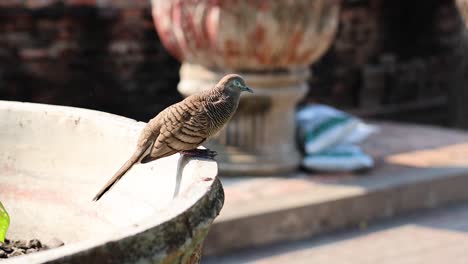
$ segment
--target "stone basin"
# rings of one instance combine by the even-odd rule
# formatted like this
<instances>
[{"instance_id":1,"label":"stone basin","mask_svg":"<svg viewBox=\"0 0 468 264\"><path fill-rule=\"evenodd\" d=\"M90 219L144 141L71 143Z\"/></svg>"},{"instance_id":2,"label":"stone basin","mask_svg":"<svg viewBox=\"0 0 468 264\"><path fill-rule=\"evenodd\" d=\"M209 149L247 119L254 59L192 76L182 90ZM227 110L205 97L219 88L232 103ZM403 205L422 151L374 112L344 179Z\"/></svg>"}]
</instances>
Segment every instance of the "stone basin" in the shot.
<instances>
[{"instance_id":1,"label":"stone basin","mask_svg":"<svg viewBox=\"0 0 468 264\"><path fill-rule=\"evenodd\" d=\"M11 223L7 238L28 240L34 238L46 241L56 238L64 242L65 246L2 261L2 263L150 263L197 263L202 243L214 219L221 209L224 199L222 187L217 177L217 163L212 160L175 155L143 165L137 165L109 192L99 202L92 202L92 197L132 153L139 133L145 123L110 114L90 110L68 107L16 102L0 101L0 199L10 214Z\"/></svg>"}]
</instances>

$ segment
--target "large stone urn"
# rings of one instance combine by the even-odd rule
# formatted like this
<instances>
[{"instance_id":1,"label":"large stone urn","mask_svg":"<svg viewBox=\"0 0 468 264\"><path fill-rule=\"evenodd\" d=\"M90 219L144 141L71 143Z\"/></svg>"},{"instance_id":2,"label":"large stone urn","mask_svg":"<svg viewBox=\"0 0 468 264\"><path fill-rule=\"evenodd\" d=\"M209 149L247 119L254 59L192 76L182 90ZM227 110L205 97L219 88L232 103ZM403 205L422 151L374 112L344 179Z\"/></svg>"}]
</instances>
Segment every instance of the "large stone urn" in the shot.
<instances>
[{"instance_id":1,"label":"large stone urn","mask_svg":"<svg viewBox=\"0 0 468 264\"><path fill-rule=\"evenodd\" d=\"M452 125L453 125L459 128L468 129L468 107L466 103L468 99L468 91L467 87L468 83L468 0L456 0L455 2L464 23L464 28L462 27L460 34L460 38L457 42L460 44L458 48L455 52L455 54L459 55L460 61L455 65L450 65L450 69L452 76L450 76L452 80L454 80L449 88L449 112Z\"/></svg>"},{"instance_id":2,"label":"large stone urn","mask_svg":"<svg viewBox=\"0 0 468 264\"><path fill-rule=\"evenodd\" d=\"M213 86L224 74L234 72L243 75L249 85L254 89L254 93L242 97L237 113L228 126L222 131L207 145L219 152L218 158L221 174L252 175L282 173L296 169L300 162L300 155L296 148L294 115L296 103L303 97L307 90L306 80L309 76L309 65L318 59L327 49L334 36L338 24L339 0L290 0L286 1L258 0L152 0L153 17L160 38L167 49L183 63L180 72L181 80L177 89L185 96Z\"/></svg>"},{"instance_id":3,"label":"large stone urn","mask_svg":"<svg viewBox=\"0 0 468 264\"><path fill-rule=\"evenodd\" d=\"M468 1L466 0L456 0L456 3L459 10L464 20L466 25L468 26Z\"/></svg>"}]
</instances>

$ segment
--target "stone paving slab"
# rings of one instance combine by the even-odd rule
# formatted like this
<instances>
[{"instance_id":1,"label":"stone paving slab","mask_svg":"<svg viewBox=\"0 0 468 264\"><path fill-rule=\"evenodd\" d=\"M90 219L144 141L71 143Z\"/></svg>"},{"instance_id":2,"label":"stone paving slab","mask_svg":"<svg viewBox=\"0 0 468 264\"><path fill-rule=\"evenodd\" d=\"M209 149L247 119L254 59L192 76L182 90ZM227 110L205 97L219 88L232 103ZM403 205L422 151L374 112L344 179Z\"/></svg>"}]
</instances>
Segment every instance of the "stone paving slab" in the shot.
<instances>
[{"instance_id":1,"label":"stone paving slab","mask_svg":"<svg viewBox=\"0 0 468 264\"><path fill-rule=\"evenodd\" d=\"M366 229L343 232L320 238L280 244L255 250L250 250L227 256L205 258L202 264L240 264L244 263L267 264L299 263L330 264L388 264L392 263L405 264L437 264L444 263L457 264L468 263L468 204L464 204L441 209L437 209L379 223Z\"/></svg>"},{"instance_id":2,"label":"stone paving slab","mask_svg":"<svg viewBox=\"0 0 468 264\"><path fill-rule=\"evenodd\" d=\"M371 137L362 147L377 160L375 169L364 173L324 174L301 173L279 177L243 177L222 179L226 196L224 207L212 228L205 244L205 255L218 255L234 250L265 245L283 241L299 240L343 228L362 225L372 220L386 218L424 208L434 208L451 202L468 200L468 133L459 131L431 127L388 123L378 123L381 129L379 133Z\"/></svg>"}]
</instances>

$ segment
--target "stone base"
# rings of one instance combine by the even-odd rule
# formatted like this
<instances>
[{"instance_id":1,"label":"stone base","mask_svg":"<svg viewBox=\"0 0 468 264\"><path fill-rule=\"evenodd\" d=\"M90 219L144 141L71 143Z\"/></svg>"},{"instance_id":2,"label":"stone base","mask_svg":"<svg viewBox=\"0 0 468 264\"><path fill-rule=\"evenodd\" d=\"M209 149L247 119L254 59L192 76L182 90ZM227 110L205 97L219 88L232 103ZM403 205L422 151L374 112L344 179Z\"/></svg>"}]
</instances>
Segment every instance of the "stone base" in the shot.
<instances>
[{"instance_id":1,"label":"stone base","mask_svg":"<svg viewBox=\"0 0 468 264\"><path fill-rule=\"evenodd\" d=\"M224 175L268 175L293 171L298 167L301 157L296 148L295 137L295 107L298 101L303 97L307 90L306 81L309 75L309 69L293 70L273 72L240 73L245 79L248 85L254 89L254 94L243 94L236 114L227 126L213 139L207 143L207 147L217 151L220 173ZM180 73L181 79L178 88L181 93L186 96L211 87L217 83L227 72L219 72L211 71L196 65L183 64Z\"/></svg>"}]
</instances>

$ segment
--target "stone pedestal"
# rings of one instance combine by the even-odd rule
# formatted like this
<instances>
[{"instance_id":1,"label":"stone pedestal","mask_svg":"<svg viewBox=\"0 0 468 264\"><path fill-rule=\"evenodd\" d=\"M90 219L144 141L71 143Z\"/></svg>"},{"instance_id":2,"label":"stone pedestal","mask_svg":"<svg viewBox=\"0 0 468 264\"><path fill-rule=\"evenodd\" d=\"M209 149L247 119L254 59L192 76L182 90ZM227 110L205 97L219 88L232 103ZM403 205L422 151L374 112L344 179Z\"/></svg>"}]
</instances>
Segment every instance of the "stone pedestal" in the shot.
<instances>
[{"instance_id":1,"label":"stone pedestal","mask_svg":"<svg viewBox=\"0 0 468 264\"><path fill-rule=\"evenodd\" d=\"M240 73L245 79L248 85L254 89L254 94L246 94L242 97L236 114L227 126L214 138L206 146L217 151L220 170L222 174L233 175L256 175L281 173L293 170L298 167L300 160L300 155L297 150L295 142L295 107L297 103L305 94L307 90L306 81L309 75L308 67L302 69L276 72L254 73ZM178 87L179 92L186 96L215 85L226 72L216 72L208 70L198 65L184 63L180 72L181 80Z\"/></svg>"}]
</instances>

